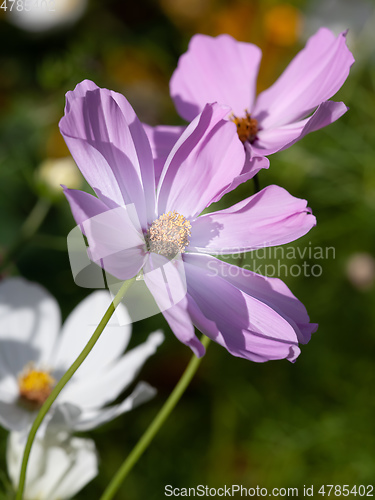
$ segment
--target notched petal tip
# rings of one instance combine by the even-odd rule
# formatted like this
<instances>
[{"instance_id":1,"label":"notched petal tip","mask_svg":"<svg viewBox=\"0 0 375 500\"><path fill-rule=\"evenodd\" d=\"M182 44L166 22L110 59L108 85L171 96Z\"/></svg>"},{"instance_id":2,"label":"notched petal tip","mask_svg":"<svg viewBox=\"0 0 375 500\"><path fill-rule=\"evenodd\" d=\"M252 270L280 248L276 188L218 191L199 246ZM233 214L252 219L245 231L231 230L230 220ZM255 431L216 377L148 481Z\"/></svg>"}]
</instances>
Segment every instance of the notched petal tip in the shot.
<instances>
[{"instance_id":1,"label":"notched petal tip","mask_svg":"<svg viewBox=\"0 0 375 500\"><path fill-rule=\"evenodd\" d=\"M319 324L317 323L311 323L311 328L312 326L311 333L311 334L316 333L319 327Z\"/></svg>"},{"instance_id":2,"label":"notched petal tip","mask_svg":"<svg viewBox=\"0 0 375 500\"><path fill-rule=\"evenodd\" d=\"M65 114L70 113L70 106L72 101L80 97L84 97L87 92L91 90L95 90L99 88L93 81L86 79L76 85L73 91L68 91L65 95L66 99L65 110L64 108Z\"/></svg>"},{"instance_id":3,"label":"notched petal tip","mask_svg":"<svg viewBox=\"0 0 375 500\"><path fill-rule=\"evenodd\" d=\"M201 342L196 336L195 338L191 339L187 344L191 349L197 358L200 358L204 356L206 352L206 350L202 343Z\"/></svg>"},{"instance_id":4,"label":"notched petal tip","mask_svg":"<svg viewBox=\"0 0 375 500\"><path fill-rule=\"evenodd\" d=\"M299 347L292 345L290 347L288 356L285 358L289 361L293 363L295 363L301 352L301 351L299 348Z\"/></svg>"}]
</instances>

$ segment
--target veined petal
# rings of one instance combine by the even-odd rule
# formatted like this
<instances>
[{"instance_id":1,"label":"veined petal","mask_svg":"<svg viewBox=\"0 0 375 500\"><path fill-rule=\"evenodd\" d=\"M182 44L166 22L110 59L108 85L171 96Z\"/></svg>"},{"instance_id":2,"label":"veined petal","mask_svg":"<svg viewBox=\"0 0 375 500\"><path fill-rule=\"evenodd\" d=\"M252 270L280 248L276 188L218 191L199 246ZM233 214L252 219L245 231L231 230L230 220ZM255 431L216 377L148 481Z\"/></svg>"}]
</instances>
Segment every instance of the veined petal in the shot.
<instances>
[{"instance_id":1,"label":"veined petal","mask_svg":"<svg viewBox=\"0 0 375 500\"><path fill-rule=\"evenodd\" d=\"M196 216L215 199L219 199L221 194L242 171L245 159L245 152L242 144L238 139L235 124L222 119L226 113L225 109L214 103L213 105L206 105L203 111L185 130L173 148L166 162L159 181L157 198L158 214L174 210L188 218Z\"/></svg>"},{"instance_id":2,"label":"veined petal","mask_svg":"<svg viewBox=\"0 0 375 500\"><path fill-rule=\"evenodd\" d=\"M154 160L155 177L156 185L158 184L161 173L167 158L177 140L182 134L186 127L182 126L159 126L153 127L147 124L143 124L144 129L150 143Z\"/></svg>"},{"instance_id":3,"label":"veined petal","mask_svg":"<svg viewBox=\"0 0 375 500\"><path fill-rule=\"evenodd\" d=\"M138 218L132 206L120 207L113 204L115 208L109 208L106 203L83 191L64 188L64 193L69 203L73 215L83 234L87 237L89 245L88 252L90 259L111 274L120 279L126 279L131 278L137 274L141 268L144 258L144 249L145 243Z\"/></svg>"},{"instance_id":4,"label":"veined petal","mask_svg":"<svg viewBox=\"0 0 375 500\"><path fill-rule=\"evenodd\" d=\"M249 270L238 267L219 260L210 256L199 255L199 258L193 255L189 258L196 266L205 270L209 269L212 275L221 277L245 293L253 297L269 306L292 325L296 333L299 342L305 344L310 340L311 336L317 329L318 325L314 323L311 323L305 307L293 294L283 281L277 278L270 278L259 275Z\"/></svg>"},{"instance_id":5,"label":"veined petal","mask_svg":"<svg viewBox=\"0 0 375 500\"><path fill-rule=\"evenodd\" d=\"M61 395L61 401L68 401L83 408L99 408L116 399L134 380L147 359L156 352L156 350L163 341L164 337L161 331L157 331L150 334L146 342L139 345L128 352L105 369L97 372L92 371L91 376L82 377L66 387ZM122 353L122 349L118 349L118 354ZM110 340L109 336L106 337Z\"/></svg>"},{"instance_id":6,"label":"veined petal","mask_svg":"<svg viewBox=\"0 0 375 500\"><path fill-rule=\"evenodd\" d=\"M321 28L316 34L309 39L304 49L299 52L276 82L269 88L261 93L258 97L252 114L258 121L262 129L277 128L303 119L320 104L330 98L338 91L345 81L349 73L350 68L354 61L353 56L346 45L345 31L336 38L332 32L326 28Z\"/></svg>"},{"instance_id":7,"label":"veined petal","mask_svg":"<svg viewBox=\"0 0 375 500\"><path fill-rule=\"evenodd\" d=\"M250 146L254 153L268 155L287 148L309 133L320 129L332 123L342 116L348 109L343 102L326 101L319 105L317 109L311 117L282 127L262 130L258 133L256 141Z\"/></svg>"},{"instance_id":8,"label":"veined petal","mask_svg":"<svg viewBox=\"0 0 375 500\"><path fill-rule=\"evenodd\" d=\"M248 251L258 248L279 245L293 241L305 234L316 224L316 220L307 206L306 200L299 199L292 196L285 190L277 186L268 186L261 191L227 209L212 213L203 215L192 221L190 244L186 250L207 253L226 254L235 252Z\"/></svg>"},{"instance_id":9,"label":"veined petal","mask_svg":"<svg viewBox=\"0 0 375 500\"><path fill-rule=\"evenodd\" d=\"M191 348L198 358L203 356L205 352L204 347L198 339L195 334L194 328L187 310L188 303L186 295L187 291L184 264L181 258L174 261L170 261L161 255L151 254L144 268L144 279L158 306L176 337L183 343Z\"/></svg>"},{"instance_id":10,"label":"veined petal","mask_svg":"<svg viewBox=\"0 0 375 500\"><path fill-rule=\"evenodd\" d=\"M106 203L114 202L116 205L120 206L125 204L124 198L118 183L117 179L103 154L85 139L70 137L64 134L61 128L61 120L60 123L60 130L71 153L82 173L98 197Z\"/></svg>"},{"instance_id":11,"label":"veined petal","mask_svg":"<svg viewBox=\"0 0 375 500\"><path fill-rule=\"evenodd\" d=\"M260 300L245 293L240 289L210 269L210 262L217 260L212 257L195 254L188 254L184 256L189 294L189 312L194 324L206 335L216 342L223 346L233 355L257 362L286 358L291 361L295 360L299 353L297 336L293 326L276 311Z\"/></svg>"},{"instance_id":12,"label":"veined petal","mask_svg":"<svg viewBox=\"0 0 375 500\"><path fill-rule=\"evenodd\" d=\"M72 312L64 323L56 348L53 364L56 368L64 372L74 361L87 343L111 302L111 297L108 291L96 291L83 300ZM128 344L131 334L131 321L126 308L120 303L90 354L74 375L75 384L80 379L86 380L97 376L119 359Z\"/></svg>"},{"instance_id":13,"label":"veined petal","mask_svg":"<svg viewBox=\"0 0 375 500\"><path fill-rule=\"evenodd\" d=\"M82 227L82 232L86 235L89 246L88 253L90 259L111 274L121 280L129 279L137 275L143 265L145 257L145 242L138 219L138 212L132 205L115 208L95 216L83 222Z\"/></svg>"},{"instance_id":14,"label":"veined petal","mask_svg":"<svg viewBox=\"0 0 375 500\"><path fill-rule=\"evenodd\" d=\"M50 363L52 350L61 324L60 310L56 300L39 284L30 282L20 277L6 279L0 282L0 337L1 341L0 360L1 372L10 374L16 378L28 363L33 362L37 365L48 368Z\"/></svg>"},{"instance_id":15,"label":"veined petal","mask_svg":"<svg viewBox=\"0 0 375 500\"><path fill-rule=\"evenodd\" d=\"M125 97L119 93L111 91L111 95L121 110L123 114L127 119L130 135L129 140L121 140L126 153L129 157L136 168L139 177L140 177L143 190L143 196L145 201L147 214L147 222L151 224L155 217L155 180L153 158L150 144L142 124L138 118L132 107ZM133 203L136 201L135 194L131 193ZM129 183L129 179L125 177L125 183Z\"/></svg>"},{"instance_id":16,"label":"veined petal","mask_svg":"<svg viewBox=\"0 0 375 500\"><path fill-rule=\"evenodd\" d=\"M86 79L76 85L75 89L66 93L65 113L67 113L70 111L71 103L76 99L85 97L86 93L89 91L95 90L99 88L95 83L91 81Z\"/></svg>"},{"instance_id":17,"label":"veined petal","mask_svg":"<svg viewBox=\"0 0 375 500\"><path fill-rule=\"evenodd\" d=\"M120 205L135 203L138 216L144 229L154 218L154 191L155 187L152 154L148 140L142 126L129 103L123 96L115 92L98 88L84 91L81 84L74 99L70 93L67 99L66 113L60 122L60 130L76 162L83 174L98 196L104 201L108 198Z\"/></svg>"},{"instance_id":18,"label":"veined petal","mask_svg":"<svg viewBox=\"0 0 375 500\"><path fill-rule=\"evenodd\" d=\"M188 51L180 57L177 68L172 76L170 83L170 93L179 114L189 122L202 111L206 103L215 102L230 106L234 114L242 116L245 109L251 110L255 96L257 75L261 57L261 50L256 46L249 43L238 42L229 35L221 35L215 38L204 35L198 34L191 38Z\"/></svg>"},{"instance_id":19,"label":"veined petal","mask_svg":"<svg viewBox=\"0 0 375 500\"><path fill-rule=\"evenodd\" d=\"M83 191L70 189L66 188L66 186L63 186L65 195L68 201L74 218L77 224L83 229L82 223L87 220L111 209L107 205L107 204L95 197L90 194Z\"/></svg>"}]
</instances>

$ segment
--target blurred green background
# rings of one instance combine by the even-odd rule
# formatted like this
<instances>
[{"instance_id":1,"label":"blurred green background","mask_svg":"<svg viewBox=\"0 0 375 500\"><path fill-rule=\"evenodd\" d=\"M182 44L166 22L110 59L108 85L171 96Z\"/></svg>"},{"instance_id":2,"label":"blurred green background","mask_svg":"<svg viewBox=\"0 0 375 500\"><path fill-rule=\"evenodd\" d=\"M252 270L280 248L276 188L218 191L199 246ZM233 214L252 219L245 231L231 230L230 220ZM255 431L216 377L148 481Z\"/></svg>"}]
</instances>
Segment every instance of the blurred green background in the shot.
<instances>
[{"instance_id":1,"label":"blurred green background","mask_svg":"<svg viewBox=\"0 0 375 500\"><path fill-rule=\"evenodd\" d=\"M116 498L130 500L164 498L164 486L189 487L205 484L215 487L240 483L246 487L298 487L327 484L370 484L375 482L375 286L375 90L375 30L374 3L363 1L307 1L301 2L200 0L92 1L86 2L66 1L63 20L56 12L42 25L19 26L21 21L0 9L0 249L2 261L11 248L15 256L3 271L3 276L18 274L44 285L59 301L64 318L90 290L79 288L72 279L66 246L66 235L75 226L67 203L59 192L51 191L47 179L60 179L61 172L54 171L50 161L70 155L59 133L58 122L64 111L64 94L84 78L93 79L97 85L119 91L128 98L142 121L152 124L181 124L168 93L168 81L192 34L199 32L215 35L226 32L241 40L256 43L264 50L259 80L259 91L269 86L319 26L328 26L337 33L349 27L348 43L357 61L336 100L343 100L351 109L340 121L307 137L289 149L270 157L271 168L259 174L261 186L280 184L293 195L308 199L319 225L292 246L297 248L334 247L329 259L300 258L282 263L320 265L322 270L320 277L292 276L288 272L280 275L308 310L311 320L321 325L294 365L286 361L256 364L230 356L224 349L212 343L195 379L163 429L127 479ZM137 344L151 331L162 327L166 333L166 341L140 374L159 390L155 400L90 433L95 440L100 454L100 475L78 495L77 499L97 498L174 387L190 358L190 351L176 340L161 315L135 324L132 343ZM47 214L38 231L24 246L16 247L21 234L31 228L23 223L34 209L32 221ZM220 207L227 206L254 192L251 180L220 201ZM0 429L0 471L5 471L6 432ZM81 180L68 167L70 187Z\"/></svg>"}]
</instances>

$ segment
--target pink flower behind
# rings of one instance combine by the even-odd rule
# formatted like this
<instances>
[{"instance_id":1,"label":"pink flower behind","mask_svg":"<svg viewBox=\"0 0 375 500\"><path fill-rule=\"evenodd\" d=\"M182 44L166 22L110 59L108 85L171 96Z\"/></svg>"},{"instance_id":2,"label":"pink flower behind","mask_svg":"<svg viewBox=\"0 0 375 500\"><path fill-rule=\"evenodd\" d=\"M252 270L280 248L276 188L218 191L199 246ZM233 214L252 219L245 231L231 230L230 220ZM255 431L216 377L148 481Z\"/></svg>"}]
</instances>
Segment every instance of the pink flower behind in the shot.
<instances>
[{"instance_id":1,"label":"pink flower behind","mask_svg":"<svg viewBox=\"0 0 375 500\"><path fill-rule=\"evenodd\" d=\"M254 157L265 156L287 148L309 133L324 127L335 121L348 110L344 103L328 100L340 89L347 77L354 59L346 44L344 31L336 38L330 30L322 28L309 39L304 49L299 52L275 83L256 97L256 82L262 51L256 46L249 43L238 42L229 35L221 35L215 38L199 34L192 37L188 51L180 57L178 65L170 81L170 93L179 114L189 122L203 109L206 103L217 102L230 108L227 118L236 123L239 137L247 152L247 160ZM173 146L173 138L179 131L179 127L164 127L153 130L148 127L147 132L155 151L160 155L162 149Z\"/></svg>"},{"instance_id":2,"label":"pink flower behind","mask_svg":"<svg viewBox=\"0 0 375 500\"><path fill-rule=\"evenodd\" d=\"M98 87L92 82L84 81L72 92L68 92L65 114L60 123L60 129L76 162L98 197L78 190L64 189L74 217L87 238L90 258L121 281L141 273L145 283L177 338L188 346L199 356L204 355L204 347L195 335L194 325L206 335L226 348L231 354L258 362L284 358L294 361L299 353L298 342L306 343L318 325L310 324L305 308L280 280L266 278L224 263L208 254L221 254L247 251L268 245L278 245L292 241L307 233L316 223L305 201L292 197L282 188L271 186L226 210L200 215L212 202L219 200L243 169L245 153L233 123L224 119L228 110L216 104L207 104L177 140L162 169L157 189L151 150L145 131L128 102L122 95Z\"/></svg>"}]
</instances>

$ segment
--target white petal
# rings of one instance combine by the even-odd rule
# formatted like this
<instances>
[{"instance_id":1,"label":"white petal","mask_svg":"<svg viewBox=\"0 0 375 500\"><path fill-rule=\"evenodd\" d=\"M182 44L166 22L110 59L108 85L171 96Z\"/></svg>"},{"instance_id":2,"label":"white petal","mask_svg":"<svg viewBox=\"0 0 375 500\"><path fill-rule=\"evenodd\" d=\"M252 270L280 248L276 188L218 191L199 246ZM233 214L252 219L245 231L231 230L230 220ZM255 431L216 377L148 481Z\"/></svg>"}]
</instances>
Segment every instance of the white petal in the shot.
<instances>
[{"instance_id":1,"label":"white petal","mask_svg":"<svg viewBox=\"0 0 375 500\"><path fill-rule=\"evenodd\" d=\"M71 365L83 349L94 332L111 302L110 294L106 291L96 291L83 300L72 312L64 324L55 354L54 366L63 372ZM94 375L119 358L128 344L131 334L130 319L126 309L121 303L116 310L90 354L74 376L76 379Z\"/></svg>"},{"instance_id":2,"label":"white petal","mask_svg":"<svg viewBox=\"0 0 375 500\"><path fill-rule=\"evenodd\" d=\"M6 456L8 473L14 487L17 489L19 482L19 477L23 454L27 438L27 433L11 432L8 437ZM43 450L39 443L39 439L36 439L33 445L30 459L28 463L27 472L27 486L31 488L42 474L44 469Z\"/></svg>"},{"instance_id":3,"label":"white petal","mask_svg":"<svg viewBox=\"0 0 375 500\"><path fill-rule=\"evenodd\" d=\"M70 499L98 474L98 460L95 447L95 443L92 440L79 438L72 438L70 444L73 449L74 457L74 461L69 469L57 487L54 491L54 498L59 499Z\"/></svg>"},{"instance_id":4,"label":"white petal","mask_svg":"<svg viewBox=\"0 0 375 500\"><path fill-rule=\"evenodd\" d=\"M7 402L3 401L0 401L0 425L7 429L7 430L20 432L28 429L32 423L36 415L36 412L31 412L18 406L16 399L12 401Z\"/></svg>"},{"instance_id":5,"label":"white petal","mask_svg":"<svg viewBox=\"0 0 375 500\"><path fill-rule=\"evenodd\" d=\"M28 465L24 497L27 500L63 500L71 498L97 474L97 457L93 440L77 438L71 438L65 434L53 434L49 433L42 439L37 436L32 448ZM25 443L25 438L23 434L11 433L8 441L7 454L7 462L9 475L16 489L18 485L19 475Z\"/></svg>"},{"instance_id":6,"label":"white petal","mask_svg":"<svg viewBox=\"0 0 375 500\"><path fill-rule=\"evenodd\" d=\"M6 373L16 376L20 373L26 364L33 360L37 365L49 365L51 354L60 326L60 311L56 300L40 285L18 277L4 280L0 284L0 339L1 343L0 356L0 377Z\"/></svg>"},{"instance_id":7,"label":"white petal","mask_svg":"<svg viewBox=\"0 0 375 500\"><path fill-rule=\"evenodd\" d=\"M51 432L55 432L73 428L76 423L80 419L82 412L80 408L76 405L69 402L64 402L60 404L60 400L59 398L57 404L53 406L52 410L49 414L51 419L45 424L44 432Z\"/></svg>"},{"instance_id":8,"label":"white petal","mask_svg":"<svg viewBox=\"0 0 375 500\"><path fill-rule=\"evenodd\" d=\"M14 399L18 395L19 391L17 380L12 374L8 374L0 378L0 400L9 402L9 401Z\"/></svg>"},{"instance_id":9,"label":"white petal","mask_svg":"<svg viewBox=\"0 0 375 500\"><path fill-rule=\"evenodd\" d=\"M37 499L60 500L64 497L57 497L54 491L56 487L67 473L69 469L70 463L69 457L63 448L55 447L51 447L48 449L43 441L40 441L37 445L42 446L42 455L44 463L44 471L33 484L28 485L26 480L26 491L25 498L32 500ZM31 456L29 461L37 460Z\"/></svg>"},{"instance_id":10,"label":"white petal","mask_svg":"<svg viewBox=\"0 0 375 500\"><path fill-rule=\"evenodd\" d=\"M80 379L70 385L68 384L62 393L59 401L67 401L76 405L81 408L100 408L118 397L133 381L148 358L155 353L157 348L164 341L164 336L161 331L157 331L149 335L147 341L136 347L127 353L119 360L112 365L108 370L104 370L99 377Z\"/></svg>"},{"instance_id":11,"label":"white petal","mask_svg":"<svg viewBox=\"0 0 375 500\"><path fill-rule=\"evenodd\" d=\"M88 410L83 412L81 420L75 426L75 430L80 431L84 431L92 429L109 421L145 402L152 398L156 394L156 390L148 384L144 382L140 382L136 387L131 395L122 402L121 404L109 407L99 410Z\"/></svg>"}]
</instances>

